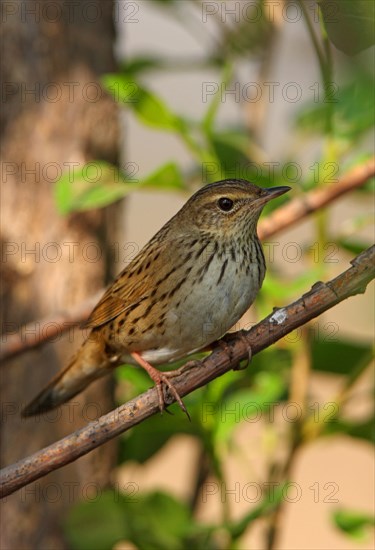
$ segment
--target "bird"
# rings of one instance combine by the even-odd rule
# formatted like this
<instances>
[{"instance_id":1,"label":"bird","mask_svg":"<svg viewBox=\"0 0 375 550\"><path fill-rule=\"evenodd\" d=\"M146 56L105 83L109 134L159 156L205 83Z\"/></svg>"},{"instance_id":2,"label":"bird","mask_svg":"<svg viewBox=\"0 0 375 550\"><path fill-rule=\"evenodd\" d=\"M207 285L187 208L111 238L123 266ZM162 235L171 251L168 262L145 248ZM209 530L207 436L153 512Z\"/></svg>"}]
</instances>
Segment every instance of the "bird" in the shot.
<instances>
[{"instance_id":1,"label":"bird","mask_svg":"<svg viewBox=\"0 0 375 550\"><path fill-rule=\"evenodd\" d=\"M156 386L160 412L165 409L164 389L166 385L184 412L188 412L172 382L175 370L161 372L156 366L173 362L205 349L218 340L237 322L253 303L262 285L266 270L265 258L257 233L257 223L263 208L269 201L289 191L289 186L262 188L244 179L226 179L201 187L140 251L111 284L94 308L85 325L91 332L71 360L23 410L21 414L25 417L41 414L57 407L73 398L95 380L110 372L121 364L135 364L145 369Z\"/></svg>"}]
</instances>

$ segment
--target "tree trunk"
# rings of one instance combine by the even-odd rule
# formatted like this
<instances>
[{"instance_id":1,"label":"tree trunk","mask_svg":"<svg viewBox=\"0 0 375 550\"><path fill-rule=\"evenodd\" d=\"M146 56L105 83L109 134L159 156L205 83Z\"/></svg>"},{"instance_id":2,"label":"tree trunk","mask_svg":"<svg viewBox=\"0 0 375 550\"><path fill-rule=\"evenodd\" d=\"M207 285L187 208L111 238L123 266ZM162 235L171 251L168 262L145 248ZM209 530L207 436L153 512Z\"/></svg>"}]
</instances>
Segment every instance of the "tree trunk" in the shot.
<instances>
[{"instance_id":1,"label":"tree trunk","mask_svg":"<svg viewBox=\"0 0 375 550\"><path fill-rule=\"evenodd\" d=\"M106 283L110 236L105 223L106 211L96 211L64 217L57 212L54 200L54 182L59 175L76 164L99 158L116 164L119 144L119 126L116 106L99 85L100 74L116 69L113 54L114 33L112 0L61 0L50 3L37 0L15 0L4 3L2 33L3 54L2 65L3 107L1 127L2 147L2 177L3 313L3 332L15 331L22 325L60 309L66 309L91 295ZM1 373L2 407L1 460L3 465L9 464L60 438L110 409L112 404L109 379L98 382L67 406L40 418L21 420L18 412L67 361L82 339L79 329L53 343L15 359L4 366ZM109 481L109 472L115 461L116 448L110 443L72 464L52 474L9 497L2 505L2 549L58 549L67 547L62 532L62 522L67 509L80 498L93 499ZM111 207L111 219L116 208Z\"/></svg>"}]
</instances>

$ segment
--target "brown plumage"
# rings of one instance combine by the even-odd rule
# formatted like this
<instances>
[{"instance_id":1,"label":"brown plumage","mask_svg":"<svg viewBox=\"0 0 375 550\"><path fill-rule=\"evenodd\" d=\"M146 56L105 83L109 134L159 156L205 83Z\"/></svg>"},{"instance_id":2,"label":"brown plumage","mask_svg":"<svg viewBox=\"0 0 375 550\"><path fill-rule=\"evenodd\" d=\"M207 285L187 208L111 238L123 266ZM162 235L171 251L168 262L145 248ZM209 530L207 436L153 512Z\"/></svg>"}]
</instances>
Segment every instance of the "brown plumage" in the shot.
<instances>
[{"instance_id":1,"label":"brown plumage","mask_svg":"<svg viewBox=\"0 0 375 550\"><path fill-rule=\"evenodd\" d=\"M24 417L50 410L73 397L93 381L124 362L139 364L148 371L158 388L160 410L164 407L162 384L166 383L184 411L184 405L169 379L174 373L162 373L152 366L173 361L206 347L219 338L238 321L254 300L262 284L265 273L265 262L261 246L256 233L256 225L263 206L270 200L288 191L289 187L260 188L244 180L225 180L205 186L193 195L182 208L145 246L108 289L91 314L86 324L92 331L71 361L23 411Z\"/></svg>"}]
</instances>

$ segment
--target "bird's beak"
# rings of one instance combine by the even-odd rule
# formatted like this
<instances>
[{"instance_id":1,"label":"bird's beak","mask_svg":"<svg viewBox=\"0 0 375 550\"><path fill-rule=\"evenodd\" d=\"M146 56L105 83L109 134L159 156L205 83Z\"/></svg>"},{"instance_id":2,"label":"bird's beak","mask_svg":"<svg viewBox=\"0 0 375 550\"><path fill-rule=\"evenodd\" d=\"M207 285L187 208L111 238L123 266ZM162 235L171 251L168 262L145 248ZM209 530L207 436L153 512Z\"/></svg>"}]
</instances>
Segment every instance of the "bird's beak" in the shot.
<instances>
[{"instance_id":1,"label":"bird's beak","mask_svg":"<svg viewBox=\"0 0 375 550\"><path fill-rule=\"evenodd\" d=\"M257 205L262 206L271 200L287 192L292 188L288 186L276 186L278 187L264 188L262 190L262 194L256 199Z\"/></svg>"}]
</instances>

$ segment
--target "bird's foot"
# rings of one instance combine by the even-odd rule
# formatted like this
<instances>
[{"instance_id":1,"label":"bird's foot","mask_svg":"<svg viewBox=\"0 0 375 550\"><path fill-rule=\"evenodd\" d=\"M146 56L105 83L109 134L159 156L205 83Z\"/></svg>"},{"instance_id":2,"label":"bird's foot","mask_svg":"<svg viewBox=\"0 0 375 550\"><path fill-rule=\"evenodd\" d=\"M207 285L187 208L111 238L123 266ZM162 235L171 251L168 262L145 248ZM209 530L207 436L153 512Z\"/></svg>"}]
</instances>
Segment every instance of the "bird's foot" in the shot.
<instances>
[{"instance_id":1,"label":"bird's foot","mask_svg":"<svg viewBox=\"0 0 375 550\"><path fill-rule=\"evenodd\" d=\"M247 352L247 358L244 360L239 362L235 368L232 369L234 370L242 370L246 369L251 362L252 358L252 349L245 335L241 329L236 335L242 342ZM242 362L245 361L244 363Z\"/></svg>"},{"instance_id":2,"label":"bird's foot","mask_svg":"<svg viewBox=\"0 0 375 550\"><path fill-rule=\"evenodd\" d=\"M179 376L183 374L187 371L194 367L202 366L202 361L200 360L190 360L177 369L171 371L167 371L163 373L170 378L178 377Z\"/></svg>"},{"instance_id":3,"label":"bird's foot","mask_svg":"<svg viewBox=\"0 0 375 550\"><path fill-rule=\"evenodd\" d=\"M236 338L240 339L244 346L247 352L248 356L246 360L239 361L233 368L232 370L243 370L247 368L251 361L252 357L252 350L250 345L243 331L238 331L240 332L235 333ZM231 334L223 336L225 337L216 342L228 356L231 361L233 355L231 347L228 341L225 340L226 336L230 338Z\"/></svg>"},{"instance_id":4,"label":"bird's foot","mask_svg":"<svg viewBox=\"0 0 375 550\"><path fill-rule=\"evenodd\" d=\"M171 393L182 410L188 417L191 420L189 413L176 389L169 379L180 374L178 371L172 371L162 372L155 368L142 358L139 354L135 352L131 354L138 364L145 369L155 384L157 390L159 407L161 413L166 409L166 405L163 390L163 384L168 387Z\"/></svg>"}]
</instances>

